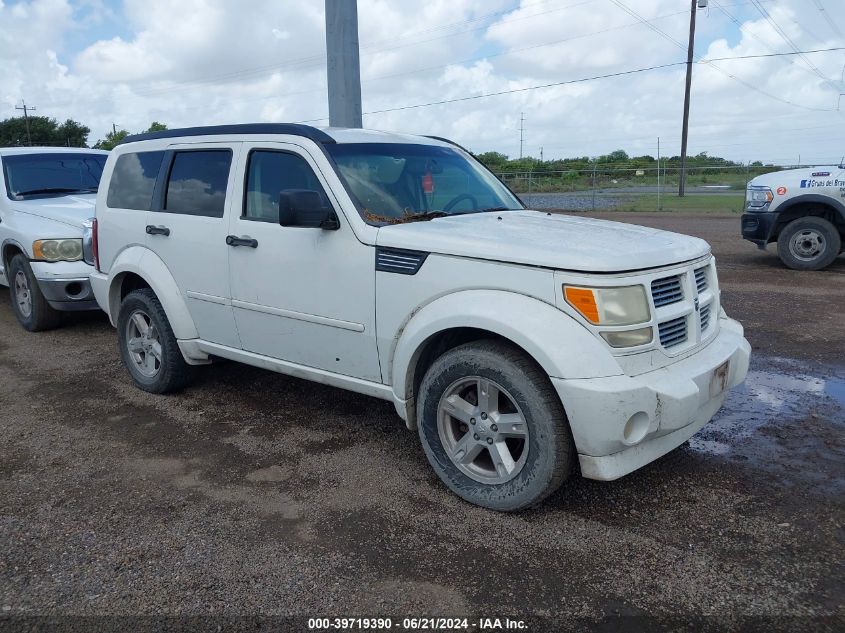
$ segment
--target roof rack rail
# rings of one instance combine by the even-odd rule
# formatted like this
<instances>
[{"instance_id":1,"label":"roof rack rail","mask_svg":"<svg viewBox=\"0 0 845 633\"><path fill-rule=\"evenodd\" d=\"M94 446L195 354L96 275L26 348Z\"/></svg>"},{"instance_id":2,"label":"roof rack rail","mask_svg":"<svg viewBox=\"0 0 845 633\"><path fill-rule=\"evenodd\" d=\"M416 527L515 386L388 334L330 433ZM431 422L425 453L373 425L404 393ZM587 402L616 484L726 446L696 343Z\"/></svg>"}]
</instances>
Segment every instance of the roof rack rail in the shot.
<instances>
[{"instance_id":1,"label":"roof rack rail","mask_svg":"<svg viewBox=\"0 0 845 633\"><path fill-rule=\"evenodd\" d=\"M317 128L308 125L288 123L250 123L170 129L161 131L144 133L127 136L119 144L148 140L189 136L207 136L241 134L285 134L305 137L318 143L335 143L334 139L323 131Z\"/></svg>"}]
</instances>

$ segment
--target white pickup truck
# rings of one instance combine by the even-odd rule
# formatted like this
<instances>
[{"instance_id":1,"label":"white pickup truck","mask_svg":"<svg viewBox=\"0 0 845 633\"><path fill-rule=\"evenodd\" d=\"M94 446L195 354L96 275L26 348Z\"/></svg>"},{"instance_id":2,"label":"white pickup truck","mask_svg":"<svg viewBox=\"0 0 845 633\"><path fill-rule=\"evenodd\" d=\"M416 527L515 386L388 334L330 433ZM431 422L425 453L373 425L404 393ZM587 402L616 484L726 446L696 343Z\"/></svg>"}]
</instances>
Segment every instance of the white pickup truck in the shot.
<instances>
[{"instance_id":1,"label":"white pickup truck","mask_svg":"<svg viewBox=\"0 0 845 633\"><path fill-rule=\"evenodd\" d=\"M779 256L785 265L796 270L819 270L833 263L845 246L845 165L786 170L761 175L749 182L746 198L746 211L741 220L742 236L762 249L772 242L776 242Z\"/></svg>"},{"instance_id":2,"label":"white pickup truck","mask_svg":"<svg viewBox=\"0 0 845 633\"><path fill-rule=\"evenodd\" d=\"M416 428L431 466L451 490L473 503L500 510L515 510L539 503L573 472L604 481L621 477L677 447L705 425L723 404L727 390L745 380L751 351L740 325L722 311L715 263L708 244L699 239L631 225L532 211L466 151L447 140L354 129L320 129L292 124L251 124L164 131L129 138L109 155L96 208L95 241L98 263L90 279L97 300L117 328L121 359L138 388L162 394L187 386L194 366L225 358L389 400L410 429Z\"/></svg>"},{"instance_id":3,"label":"white pickup truck","mask_svg":"<svg viewBox=\"0 0 845 633\"><path fill-rule=\"evenodd\" d=\"M0 148L0 162L3 174L0 190L0 284L9 286L13 311L22 326L31 332L57 327L62 311L99 310L88 282L94 260L90 248L90 219L93 215L96 194L108 152L96 150L67 148L27 147L23 148Z\"/></svg>"}]
</instances>

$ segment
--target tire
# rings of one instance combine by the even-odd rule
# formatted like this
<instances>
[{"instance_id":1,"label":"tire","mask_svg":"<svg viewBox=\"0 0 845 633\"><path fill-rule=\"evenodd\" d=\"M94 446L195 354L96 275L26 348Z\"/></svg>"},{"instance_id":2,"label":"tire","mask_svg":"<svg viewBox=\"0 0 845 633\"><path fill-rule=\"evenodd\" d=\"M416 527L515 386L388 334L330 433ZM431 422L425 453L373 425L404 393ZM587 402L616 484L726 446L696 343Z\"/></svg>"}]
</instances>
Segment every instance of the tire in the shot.
<instances>
[{"instance_id":1,"label":"tire","mask_svg":"<svg viewBox=\"0 0 845 633\"><path fill-rule=\"evenodd\" d=\"M573 469L575 452L570 430L562 405L545 372L529 357L513 346L497 341L486 340L468 343L447 351L430 366L421 383L417 405L418 430L426 456L438 476L454 493L473 504L500 511L516 511L536 506L561 486ZM503 441L511 460L501 459ZM493 462L494 453L500 456L498 468ZM495 388L499 390L499 398L492 397Z\"/></svg>"},{"instance_id":2,"label":"tire","mask_svg":"<svg viewBox=\"0 0 845 633\"><path fill-rule=\"evenodd\" d=\"M58 327L61 322L61 313L53 308L45 298L42 293L28 261L24 255L18 254L11 259L9 266L7 278L9 283L10 297L14 313L22 327L31 332L43 331Z\"/></svg>"},{"instance_id":3,"label":"tire","mask_svg":"<svg viewBox=\"0 0 845 633\"><path fill-rule=\"evenodd\" d=\"M836 227L831 222L819 217L807 216L791 221L780 233L777 244L779 257L787 267L797 270L820 270L831 264L836 258L840 252L842 244L840 235Z\"/></svg>"},{"instance_id":4,"label":"tire","mask_svg":"<svg viewBox=\"0 0 845 633\"><path fill-rule=\"evenodd\" d=\"M185 362L162 305L151 289L139 289L128 294L121 303L117 321L118 339L121 360L135 383L142 390L153 393L162 394L178 391L190 383L194 375L194 368Z\"/></svg>"}]
</instances>

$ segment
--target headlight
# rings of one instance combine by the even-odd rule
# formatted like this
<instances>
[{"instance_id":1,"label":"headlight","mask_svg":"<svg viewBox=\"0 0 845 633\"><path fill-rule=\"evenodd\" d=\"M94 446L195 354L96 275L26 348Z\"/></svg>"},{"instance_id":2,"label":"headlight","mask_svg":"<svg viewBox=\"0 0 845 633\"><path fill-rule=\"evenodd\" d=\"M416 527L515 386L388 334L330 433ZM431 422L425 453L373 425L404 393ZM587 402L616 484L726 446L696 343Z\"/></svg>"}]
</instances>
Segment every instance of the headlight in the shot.
<instances>
[{"instance_id":1,"label":"headlight","mask_svg":"<svg viewBox=\"0 0 845 633\"><path fill-rule=\"evenodd\" d=\"M754 208L762 208L771 203L774 197L772 190L768 187L758 186L748 187L746 196L747 206Z\"/></svg>"},{"instance_id":2,"label":"headlight","mask_svg":"<svg viewBox=\"0 0 845 633\"><path fill-rule=\"evenodd\" d=\"M615 348L620 348L631 347L648 344L652 342L653 334L653 327L647 327L633 330L607 331L601 332L601 335L609 345Z\"/></svg>"},{"instance_id":3,"label":"headlight","mask_svg":"<svg viewBox=\"0 0 845 633\"><path fill-rule=\"evenodd\" d=\"M650 321L650 313L645 291L642 285L622 287L596 288L580 287L564 285L563 290L566 301L590 322L596 325L611 326L631 325Z\"/></svg>"},{"instance_id":4,"label":"headlight","mask_svg":"<svg viewBox=\"0 0 845 633\"><path fill-rule=\"evenodd\" d=\"M33 243L33 252L35 260L52 262L63 261L77 261L83 258L82 239L50 239L48 240L38 240Z\"/></svg>"}]
</instances>

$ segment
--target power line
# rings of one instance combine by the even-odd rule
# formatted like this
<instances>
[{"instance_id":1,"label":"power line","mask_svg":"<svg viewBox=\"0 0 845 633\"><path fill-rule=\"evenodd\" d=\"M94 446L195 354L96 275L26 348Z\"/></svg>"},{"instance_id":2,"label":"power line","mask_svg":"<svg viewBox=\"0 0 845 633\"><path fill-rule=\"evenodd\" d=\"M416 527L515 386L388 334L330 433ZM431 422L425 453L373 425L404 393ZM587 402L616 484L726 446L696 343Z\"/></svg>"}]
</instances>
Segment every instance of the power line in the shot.
<instances>
[{"instance_id":1,"label":"power line","mask_svg":"<svg viewBox=\"0 0 845 633\"><path fill-rule=\"evenodd\" d=\"M842 37L843 35L842 31L839 28L833 21L829 13L825 9L820 0L812 0L830 27L838 36Z\"/></svg>"},{"instance_id":2,"label":"power line","mask_svg":"<svg viewBox=\"0 0 845 633\"><path fill-rule=\"evenodd\" d=\"M765 58L801 55L802 55L826 52L832 52L845 50L845 46L841 47L835 47L820 49L815 49L799 51L749 55L703 59L699 60L699 63L707 63L716 61L737 60Z\"/></svg>"},{"instance_id":3,"label":"power line","mask_svg":"<svg viewBox=\"0 0 845 633\"><path fill-rule=\"evenodd\" d=\"M447 104L474 100L491 97L524 92L540 89L574 84L641 73L649 71L685 65L686 61L669 63L594 76L539 85L512 89L477 95L473 95L425 103L408 105L365 112L365 115L379 114ZM326 117L298 121L298 123L311 123L326 120Z\"/></svg>"}]
</instances>

